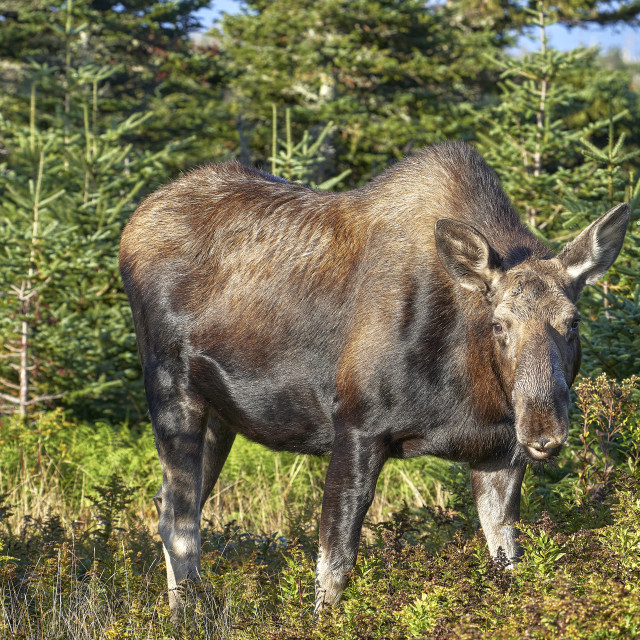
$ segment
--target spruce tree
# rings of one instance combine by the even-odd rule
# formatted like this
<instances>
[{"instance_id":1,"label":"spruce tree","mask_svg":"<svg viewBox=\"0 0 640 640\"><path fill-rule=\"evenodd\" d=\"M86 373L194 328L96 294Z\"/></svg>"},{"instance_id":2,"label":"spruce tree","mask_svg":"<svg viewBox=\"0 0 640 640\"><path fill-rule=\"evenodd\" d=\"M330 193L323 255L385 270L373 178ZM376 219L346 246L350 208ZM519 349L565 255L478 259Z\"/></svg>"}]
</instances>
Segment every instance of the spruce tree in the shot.
<instances>
[{"instance_id":1,"label":"spruce tree","mask_svg":"<svg viewBox=\"0 0 640 640\"><path fill-rule=\"evenodd\" d=\"M299 182L309 185L319 190L326 190L333 189L351 173L348 169L337 175L329 175L325 141L333 129L333 125L331 121L316 134L305 130L300 141L296 143L293 136L290 108L285 110L285 135L283 139L279 133L277 106L272 105L273 118L272 123L272 151L270 159L272 174L290 181Z\"/></svg>"},{"instance_id":2,"label":"spruce tree","mask_svg":"<svg viewBox=\"0 0 640 640\"><path fill-rule=\"evenodd\" d=\"M637 98L627 90L620 74L607 70L597 71L596 50L587 49L563 52L549 48L546 35L547 28L557 16L548 14L541 5L530 14L539 32L539 49L520 58L509 57L495 58L494 62L501 71L501 101L484 111L485 131L480 134L482 151L500 175L506 190L532 230L557 249L616 203L629 201L632 209L632 222L620 256L601 284L587 288L580 301L583 317L584 371L592 375L603 371L620 378L637 372L640 366L640 321L639 292L636 277L640 267L640 239L638 231L638 192L640 188L633 166L640 152L634 148L624 149L625 133L617 135L615 131L629 126L630 112L637 112Z\"/></svg>"},{"instance_id":3,"label":"spruce tree","mask_svg":"<svg viewBox=\"0 0 640 640\"><path fill-rule=\"evenodd\" d=\"M218 32L230 92L229 98L241 147L242 159L248 162L267 157L270 146L271 104L292 108L295 134L334 121L335 129L325 142L335 148L335 173L352 168L348 182L356 185L416 148L448 138L469 137L474 132L471 105L493 87L493 76L481 62L484 52L499 51L507 38L482 28L471 28L446 6L426 4L418 0L354 0L297 0L268 2L252 0L244 4L244 13L225 16Z\"/></svg>"},{"instance_id":4,"label":"spruce tree","mask_svg":"<svg viewBox=\"0 0 640 640\"><path fill-rule=\"evenodd\" d=\"M39 119L54 117L55 109L69 110L69 95L87 84L74 73L81 66L93 65L108 70L108 78L100 82L101 108L98 116L106 127L112 117L119 119L136 113L152 111L154 116L129 133L128 141L141 150L157 151L173 140L192 138L189 153L178 151L167 160L165 179L187 165L228 156L236 139L223 103L222 73L217 48L212 44L196 47L189 36L201 26L196 16L197 10L208 5L210 0L123 0L53 0L47 3L40 0L4 0L0 5L0 87L0 108L6 117L18 117L28 110L31 63L56 69L58 82L52 82L39 98Z\"/></svg>"},{"instance_id":5,"label":"spruce tree","mask_svg":"<svg viewBox=\"0 0 640 640\"><path fill-rule=\"evenodd\" d=\"M448 4L472 24L481 23L501 32L515 29L526 32L531 26L530 11L541 5L545 12L554 12L558 22L570 28L587 25L617 25L623 23L634 25L639 25L640 5L636 0L622 0L614 3L606 0L563 0L551 2L508 0L449 0Z\"/></svg>"},{"instance_id":6,"label":"spruce tree","mask_svg":"<svg viewBox=\"0 0 640 640\"><path fill-rule=\"evenodd\" d=\"M50 80L47 73L33 73L28 124L5 119L1 123L0 140L8 153L0 168L0 245L3 249L0 264L0 330L4 338L0 347L0 406L5 413L15 409L24 416L32 408L43 408L58 400L81 413L122 418L130 405L142 412L141 388L129 309L118 278L117 257L120 231L143 191L157 186L156 178L172 149L168 146L159 152L137 153L126 140L145 121L146 114L134 115L105 127L100 125L99 84L108 80L108 69L91 66L74 68L74 75L85 80L69 93L68 110L62 102L45 127L38 125L38 97L43 84Z\"/></svg>"}]
</instances>

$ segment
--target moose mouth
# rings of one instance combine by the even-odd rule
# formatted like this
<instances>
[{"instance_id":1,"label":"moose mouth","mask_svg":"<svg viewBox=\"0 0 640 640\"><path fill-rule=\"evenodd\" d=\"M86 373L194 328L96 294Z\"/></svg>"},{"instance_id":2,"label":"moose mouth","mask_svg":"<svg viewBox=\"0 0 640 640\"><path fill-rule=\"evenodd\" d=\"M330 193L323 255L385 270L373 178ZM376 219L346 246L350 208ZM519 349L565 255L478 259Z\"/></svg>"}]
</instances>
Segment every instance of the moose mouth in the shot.
<instances>
[{"instance_id":1,"label":"moose mouth","mask_svg":"<svg viewBox=\"0 0 640 640\"><path fill-rule=\"evenodd\" d=\"M526 453L533 461L540 462L546 461L556 457L561 452L562 444L552 447L542 449L522 443L521 444Z\"/></svg>"}]
</instances>

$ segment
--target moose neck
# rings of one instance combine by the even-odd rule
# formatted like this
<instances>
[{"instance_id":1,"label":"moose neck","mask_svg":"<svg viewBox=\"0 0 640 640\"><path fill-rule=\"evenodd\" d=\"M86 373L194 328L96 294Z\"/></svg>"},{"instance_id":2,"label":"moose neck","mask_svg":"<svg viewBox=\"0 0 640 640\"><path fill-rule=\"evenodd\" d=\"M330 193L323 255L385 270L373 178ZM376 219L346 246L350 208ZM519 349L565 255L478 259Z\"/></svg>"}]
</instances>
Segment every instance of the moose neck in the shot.
<instances>
[{"instance_id":1,"label":"moose neck","mask_svg":"<svg viewBox=\"0 0 640 640\"><path fill-rule=\"evenodd\" d=\"M515 442L514 413L510 402L512 382L502 375L491 338L490 310L481 297L470 296L447 285L446 276L435 271L435 278L442 279L437 287L423 287L414 330L409 332L415 339L408 338L406 361L410 369L410 380L414 381L413 401L402 411L399 422L409 419L407 431L402 434L403 441L394 448L393 455L399 457L410 457L427 454L460 461L474 462L513 448ZM433 270L430 279L424 278L423 282L433 282Z\"/></svg>"}]
</instances>

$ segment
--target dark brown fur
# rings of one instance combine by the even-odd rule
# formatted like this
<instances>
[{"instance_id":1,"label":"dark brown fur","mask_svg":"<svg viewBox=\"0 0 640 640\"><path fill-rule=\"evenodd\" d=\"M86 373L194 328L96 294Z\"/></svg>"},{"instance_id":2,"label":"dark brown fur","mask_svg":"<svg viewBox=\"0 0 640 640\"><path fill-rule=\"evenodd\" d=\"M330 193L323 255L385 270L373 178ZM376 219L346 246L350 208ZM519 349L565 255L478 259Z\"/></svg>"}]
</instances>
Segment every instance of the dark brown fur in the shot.
<instances>
[{"instance_id":1,"label":"dark brown fur","mask_svg":"<svg viewBox=\"0 0 640 640\"><path fill-rule=\"evenodd\" d=\"M568 389L578 369L580 355L575 304L581 288L606 270L619 250L629 212L618 207L589 228L557 258L523 227L493 172L470 146L449 143L429 148L395 166L361 189L342 194L321 193L233 163L200 168L153 194L138 208L122 236L121 274L132 307L152 421L163 468L163 485L156 500L167 561L170 588L199 572L199 511L214 485L237 432L273 448L331 456L323 503L317 581L317 608L340 598L345 574L354 564L362 521L373 496L378 473L387 458L432 454L471 463L475 497L492 553L501 545L510 558L518 554L510 522L517 518L523 460L553 456L565 437Z\"/></svg>"}]
</instances>

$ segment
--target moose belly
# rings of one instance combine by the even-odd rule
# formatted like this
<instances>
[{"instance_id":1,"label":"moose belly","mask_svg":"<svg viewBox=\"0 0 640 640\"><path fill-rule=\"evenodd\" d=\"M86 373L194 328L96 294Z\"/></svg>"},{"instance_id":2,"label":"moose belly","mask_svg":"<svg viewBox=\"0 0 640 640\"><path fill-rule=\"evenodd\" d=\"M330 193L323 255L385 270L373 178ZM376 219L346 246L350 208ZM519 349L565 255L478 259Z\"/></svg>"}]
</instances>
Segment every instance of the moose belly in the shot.
<instances>
[{"instance_id":1,"label":"moose belly","mask_svg":"<svg viewBox=\"0 0 640 640\"><path fill-rule=\"evenodd\" d=\"M198 394L205 399L217 416L226 423L232 430L272 449L317 455L325 455L331 451L334 435L331 413L333 392L328 383L322 384L323 375L313 376L311 370L302 362L281 362L277 368L271 368L258 372L248 372L223 366L214 358L201 355L191 361L190 368L190 383Z\"/></svg>"}]
</instances>

